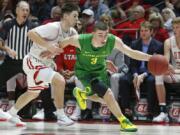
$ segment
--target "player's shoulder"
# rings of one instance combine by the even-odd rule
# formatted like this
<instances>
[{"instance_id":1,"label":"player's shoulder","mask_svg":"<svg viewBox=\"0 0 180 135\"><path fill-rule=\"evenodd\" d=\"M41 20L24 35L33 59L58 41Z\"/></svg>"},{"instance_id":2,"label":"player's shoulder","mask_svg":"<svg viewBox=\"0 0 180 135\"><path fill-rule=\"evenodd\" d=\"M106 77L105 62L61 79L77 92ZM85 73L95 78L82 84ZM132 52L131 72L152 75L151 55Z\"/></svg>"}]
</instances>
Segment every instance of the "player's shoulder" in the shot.
<instances>
[{"instance_id":1,"label":"player's shoulder","mask_svg":"<svg viewBox=\"0 0 180 135\"><path fill-rule=\"evenodd\" d=\"M173 39L174 41L174 36L167 38L164 42L164 44L169 44L170 46L170 43Z\"/></svg>"},{"instance_id":2,"label":"player's shoulder","mask_svg":"<svg viewBox=\"0 0 180 135\"><path fill-rule=\"evenodd\" d=\"M51 26L53 28L54 28L58 29L60 26L60 22L51 22L44 25Z\"/></svg>"},{"instance_id":3,"label":"player's shoulder","mask_svg":"<svg viewBox=\"0 0 180 135\"><path fill-rule=\"evenodd\" d=\"M93 35L90 33L86 33L88 34L79 34L79 37L83 39L87 39L92 37Z\"/></svg>"}]
</instances>

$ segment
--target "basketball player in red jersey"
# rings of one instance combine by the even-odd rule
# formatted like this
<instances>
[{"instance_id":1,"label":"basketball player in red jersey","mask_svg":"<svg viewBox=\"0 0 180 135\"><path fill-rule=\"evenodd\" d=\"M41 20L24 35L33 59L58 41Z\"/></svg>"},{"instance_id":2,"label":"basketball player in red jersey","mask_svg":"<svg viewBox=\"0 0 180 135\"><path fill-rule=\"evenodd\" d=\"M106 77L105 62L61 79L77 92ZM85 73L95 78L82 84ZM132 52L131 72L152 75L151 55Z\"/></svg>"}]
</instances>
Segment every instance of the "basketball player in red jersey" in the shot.
<instances>
[{"instance_id":1,"label":"basketball player in red jersey","mask_svg":"<svg viewBox=\"0 0 180 135\"><path fill-rule=\"evenodd\" d=\"M171 61L170 69L171 69L167 75L160 76L156 76L156 89L159 102L160 110L160 114L152 120L155 122L169 121L167 112L166 107L166 103L165 99L166 99L165 87L163 82L170 83L179 83L180 81L180 17L176 17L172 22L173 27L174 35L166 40L164 44L164 52L165 58L166 56L168 60ZM172 52L172 57L171 55Z\"/></svg>"}]
</instances>

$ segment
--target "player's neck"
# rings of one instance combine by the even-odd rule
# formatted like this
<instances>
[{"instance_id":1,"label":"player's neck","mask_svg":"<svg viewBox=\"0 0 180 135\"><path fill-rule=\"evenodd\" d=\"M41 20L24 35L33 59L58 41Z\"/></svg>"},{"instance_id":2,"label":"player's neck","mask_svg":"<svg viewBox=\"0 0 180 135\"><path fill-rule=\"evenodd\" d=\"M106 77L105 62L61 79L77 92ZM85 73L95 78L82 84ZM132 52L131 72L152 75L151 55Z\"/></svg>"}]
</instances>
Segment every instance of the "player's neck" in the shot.
<instances>
[{"instance_id":1,"label":"player's neck","mask_svg":"<svg viewBox=\"0 0 180 135\"><path fill-rule=\"evenodd\" d=\"M62 31L64 32L68 32L70 28L68 24L64 21L62 20L60 24L61 26Z\"/></svg>"},{"instance_id":2,"label":"player's neck","mask_svg":"<svg viewBox=\"0 0 180 135\"><path fill-rule=\"evenodd\" d=\"M95 47L101 47L105 44L103 44L96 39L97 38L92 38L92 45Z\"/></svg>"}]
</instances>

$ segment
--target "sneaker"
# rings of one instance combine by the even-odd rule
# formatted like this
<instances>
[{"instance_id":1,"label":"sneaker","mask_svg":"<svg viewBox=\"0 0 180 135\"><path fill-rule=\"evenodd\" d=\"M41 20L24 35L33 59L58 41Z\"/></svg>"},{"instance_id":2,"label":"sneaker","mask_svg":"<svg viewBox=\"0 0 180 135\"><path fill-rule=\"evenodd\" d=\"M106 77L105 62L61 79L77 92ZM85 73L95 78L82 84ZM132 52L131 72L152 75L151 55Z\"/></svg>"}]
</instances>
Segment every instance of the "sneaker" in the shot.
<instances>
[{"instance_id":1,"label":"sneaker","mask_svg":"<svg viewBox=\"0 0 180 135\"><path fill-rule=\"evenodd\" d=\"M40 120L44 120L45 114L44 115L44 110L42 109L40 110L34 115L33 115L32 119Z\"/></svg>"},{"instance_id":2,"label":"sneaker","mask_svg":"<svg viewBox=\"0 0 180 135\"><path fill-rule=\"evenodd\" d=\"M70 117L71 119L76 121L80 119L81 115L81 111L78 105L76 105L76 107L73 113Z\"/></svg>"},{"instance_id":3,"label":"sneaker","mask_svg":"<svg viewBox=\"0 0 180 135\"><path fill-rule=\"evenodd\" d=\"M21 121L19 116L17 115L12 115L12 116L8 121L17 127L22 127L26 126L26 123Z\"/></svg>"},{"instance_id":4,"label":"sneaker","mask_svg":"<svg viewBox=\"0 0 180 135\"><path fill-rule=\"evenodd\" d=\"M63 115L59 115L57 116L58 120L57 122L59 126L69 126L75 123L73 122L75 121L73 121L64 114Z\"/></svg>"},{"instance_id":5,"label":"sneaker","mask_svg":"<svg viewBox=\"0 0 180 135\"><path fill-rule=\"evenodd\" d=\"M121 123L120 121L121 125L120 129L121 128L120 130L126 132L136 132L137 131L137 127L133 124L125 117L123 117Z\"/></svg>"},{"instance_id":6,"label":"sneaker","mask_svg":"<svg viewBox=\"0 0 180 135\"><path fill-rule=\"evenodd\" d=\"M11 123L17 127L22 127L26 126L26 123L22 122L17 114L13 115L8 112L3 112L1 109L0 112L0 120L1 118Z\"/></svg>"},{"instance_id":7,"label":"sneaker","mask_svg":"<svg viewBox=\"0 0 180 135\"><path fill-rule=\"evenodd\" d=\"M157 117L153 118L153 122L169 122L168 114L167 113L161 112Z\"/></svg>"},{"instance_id":8,"label":"sneaker","mask_svg":"<svg viewBox=\"0 0 180 135\"><path fill-rule=\"evenodd\" d=\"M0 121L5 121L9 120L12 116L8 113L3 111L3 110L0 109Z\"/></svg>"},{"instance_id":9,"label":"sneaker","mask_svg":"<svg viewBox=\"0 0 180 135\"><path fill-rule=\"evenodd\" d=\"M86 92L85 92L79 88L77 87L76 86L73 90L73 94L76 99L78 104L80 108L80 109L85 110L87 107L87 103L85 98L84 98L86 94Z\"/></svg>"}]
</instances>

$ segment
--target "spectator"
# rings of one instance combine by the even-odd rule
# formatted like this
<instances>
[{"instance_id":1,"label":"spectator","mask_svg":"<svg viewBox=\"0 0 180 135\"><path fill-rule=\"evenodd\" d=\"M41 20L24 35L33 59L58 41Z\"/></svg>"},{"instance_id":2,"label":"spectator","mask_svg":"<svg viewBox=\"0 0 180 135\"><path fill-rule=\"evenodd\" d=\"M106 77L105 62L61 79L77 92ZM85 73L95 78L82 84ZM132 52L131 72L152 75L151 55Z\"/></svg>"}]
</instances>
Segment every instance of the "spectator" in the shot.
<instances>
[{"instance_id":1,"label":"spectator","mask_svg":"<svg viewBox=\"0 0 180 135\"><path fill-rule=\"evenodd\" d=\"M145 16L145 11L143 7L139 5L135 7L134 7L131 13L132 14L129 20L123 23L121 23L115 26L115 27L118 31L118 37L121 37L126 44L129 45L133 39L134 41L138 36L137 30L140 28L140 24L145 21L144 14Z\"/></svg>"},{"instance_id":2,"label":"spectator","mask_svg":"<svg viewBox=\"0 0 180 135\"><path fill-rule=\"evenodd\" d=\"M162 16L164 20L165 24L164 22L164 25L165 28L168 32L170 38L173 34L172 24L172 20L176 17L173 11L174 10L172 10L169 8L164 8L162 11Z\"/></svg>"},{"instance_id":3,"label":"spectator","mask_svg":"<svg viewBox=\"0 0 180 135\"><path fill-rule=\"evenodd\" d=\"M91 33L93 31L94 23L95 23L94 12L90 9L85 9L84 11L83 9L82 16L83 27L84 29L84 33Z\"/></svg>"},{"instance_id":4,"label":"spectator","mask_svg":"<svg viewBox=\"0 0 180 135\"><path fill-rule=\"evenodd\" d=\"M76 29L78 33L84 33L85 29L84 31L85 27L84 29L83 19L82 18L78 18L80 19L78 20L76 26L75 24L75 29Z\"/></svg>"},{"instance_id":5,"label":"spectator","mask_svg":"<svg viewBox=\"0 0 180 135\"><path fill-rule=\"evenodd\" d=\"M163 43L169 36L167 31L168 30L164 29L163 25L164 27L164 22L162 17L160 13L154 13L150 15L149 18L150 24L151 22L154 28L153 33L153 37L157 40Z\"/></svg>"},{"instance_id":6,"label":"spectator","mask_svg":"<svg viewBox=\"0 0 180 135\"><path fill-rule=\"evenodd\" d=\"M119 91L119 79L125 75L128 71L128 67L126 65L124 61L124 54L123 54L116 49L114 49L111 54L107 57L107 60L109 60L114 63L117 68L117 71L115 72L111 72L110 70L109 74L110 72L110 84L112 91L114 94L116 100L118 101Z\"/></svg>"},{"instance_id":7,"label":"spectator","mask_svg":"<svg viewBox=\"0 0 180 135\"><path fill-rule=\"evenodd\" d=\"M0 20L2 20L3 19L5 14L6 14L6 12L10 10L12 12L13 12L12 9L12 4L10 0L3 0L1 1L0 2L0 10L1 8L0 13Z\"/></svg>"},{"instance_id":8,"label":"spectator","mask_svg":"<svg viewBox=\"0 0 180 135\"><path fill-rule=\"evenodd\" d=\"M101 21L107 24L110 28L109 30L111 31L109 32L115 35L117 35L117 33L112 27L114 23L110 15L106 14L104 14L100 16L100 21Z\"/></svg>"},{"instance_id":9,"label":"spectator","mask_svg":"<svg viewBox=\"0 0 180 135\"><path fill-rule=\"evenodd\" d=\"M35 0L35 1L32 6L31 8L31 12L33 16L37 17L41 23L46 19L49 19L50 17L51 8L46 1L47 0Z\"/></svg>"},{"instance_id":10,"label":"spectator","mask_svg":"<svg viewBox=\"0 0 180 135\"><path fill-rule=\"evenodd\" d=\"M108 6L102 3L101 0L90 0L90 7L93 11L94 13L94 17L96 21L98 21L101 15L105 13L106 15L108 13L109 15L109 10Z\"/></svg>"},{"instance_id":11,"label":"spectator","mask_svg":"<svg viewBox=\"0 0 180 135\"><path fill-rule=\"evenodd\" d=\"M180 63L179 65L180 59L180 49L179 45L180 39L180 17L177 17L172 21L173 29L175 35L167 39L164 44L164 54L167 59L171 62L171 66L169 73L166 74L168 75L160 76L156 76L156 90L158 98L160 111L160 114L152 120L155 122L169 121L168 116L166 105L166 93L164 85L164 82L169 83L180 83Z\"/></svg>"},{"instance_id":12,"label":"spectator","mask_svg":"<svg viewBox=\"0 0 180 135\"><path fill-rule=\"evenodd\" d=\"M180 1L178 0L165 0L166 7L169 8L174 11L175 15L178 16L180 15L179 8L180 10Z\"/></svg>"},{"instance_id":13,"label":"spectator","mask_svg":"<svg viewBox=\"0 0 180 135\"><path fill-rule=\"evenodd\" d=\"M56 6L52 8L51 11L51 18L49 19L44 20L42 23L42 24L46 24L50 22L59 21L60 20L61 12L61 8L58 6Z\"/></svg>"},{"instance_id":14,"label":"spectator","mask_svg":"<svg viewBox=\"0 0 180 135\"><path fill-rule=\"evenodd\" d=\"M120 90L121 100L122 106L124 110L126 115L132 117L132 111L130 107L131 100L130 99L130 92L133 88L136 92L136 95L138 100L139 100L141 91L145 91L147 93L148 109L149 114L150 118L153 112L154 112L155 92L155 81L154 76L150 73L149 72L147 68L147 62L139 61L131 59L130 62L130 67L129 65L130 70L129 70L128 74L121 78L120 79ZM140 27L140 38L132 42L132 46L131 44L132 49L138 50L151 55L155 53L162 53L162 43L161 43L153 38L152 37L153 28L151 24L148 22L143 22Z\"/></svg>"}]
</instances>

